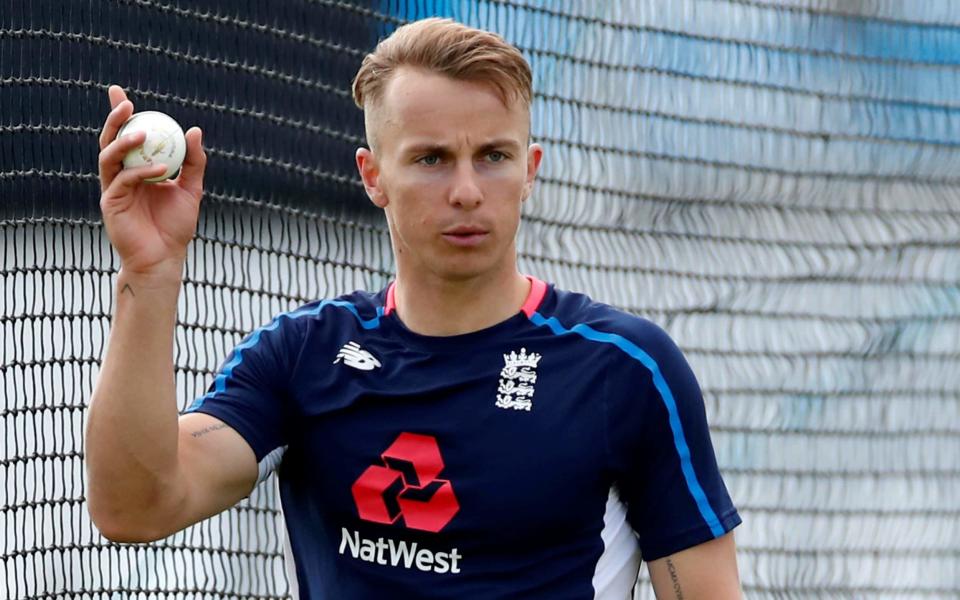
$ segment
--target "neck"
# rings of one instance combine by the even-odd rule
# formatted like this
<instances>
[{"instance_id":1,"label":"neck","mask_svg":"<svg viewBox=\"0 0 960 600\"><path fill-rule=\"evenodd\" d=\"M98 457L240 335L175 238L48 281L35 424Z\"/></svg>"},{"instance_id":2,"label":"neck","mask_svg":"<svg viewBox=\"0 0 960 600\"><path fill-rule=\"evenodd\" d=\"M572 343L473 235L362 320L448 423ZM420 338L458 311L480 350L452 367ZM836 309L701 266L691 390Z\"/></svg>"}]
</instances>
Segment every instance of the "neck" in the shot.
<instances>
[{"instance_id":1,"label":"neck","mask_svg":"<svg viewBox=\"0 0 960 600\"><path fill-rule=\"evenodd\" d=\"M454 281L445 280L434 277L410 278L398 272L395 290L396 309L398 316L409 330L422 335L435 336L451 336L481 330L506 320L519 312L530 291L530 281L514 269L492 280L488 277Z\"/></svg>"}]
</instances>

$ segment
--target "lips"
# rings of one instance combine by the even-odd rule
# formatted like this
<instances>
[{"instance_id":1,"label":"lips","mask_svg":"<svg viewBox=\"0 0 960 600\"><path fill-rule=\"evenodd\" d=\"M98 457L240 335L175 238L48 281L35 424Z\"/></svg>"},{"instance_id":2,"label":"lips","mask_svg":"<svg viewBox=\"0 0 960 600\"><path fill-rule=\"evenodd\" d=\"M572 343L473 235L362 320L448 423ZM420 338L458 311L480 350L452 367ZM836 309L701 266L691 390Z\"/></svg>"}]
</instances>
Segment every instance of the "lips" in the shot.
<instances>
[{"instance_id":1,"label":"lips","mask_svg":"<svg viewBox=\"0 0 960 600\"><path fill-rule=\"evenodd\" d=\"M442 236L446 241L454 245L462 247L468 247L480 244L489 234L489 230L474 226L458 226L443 231Z\"/></svg>"}]
</instances>

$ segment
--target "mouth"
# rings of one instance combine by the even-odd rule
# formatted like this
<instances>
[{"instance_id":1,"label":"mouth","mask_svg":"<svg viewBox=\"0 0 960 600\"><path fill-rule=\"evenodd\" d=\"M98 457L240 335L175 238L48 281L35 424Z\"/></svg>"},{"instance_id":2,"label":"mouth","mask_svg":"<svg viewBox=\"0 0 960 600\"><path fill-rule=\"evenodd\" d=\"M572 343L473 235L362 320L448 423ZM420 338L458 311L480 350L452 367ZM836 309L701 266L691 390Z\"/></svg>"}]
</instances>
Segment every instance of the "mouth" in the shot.
<instances>
[{"instance_id":1,"label":"mouth","mask_svg":"<svg viewBox=\"0 0 960 600\"><path fill-rule=\"evenodd\" d=\"M456 246L465 247L475 246L483 242L490 233L486 230L481 228L468 226L460 226L443 231L441 235L448 242Z\"/></svg>"}]
</instances>

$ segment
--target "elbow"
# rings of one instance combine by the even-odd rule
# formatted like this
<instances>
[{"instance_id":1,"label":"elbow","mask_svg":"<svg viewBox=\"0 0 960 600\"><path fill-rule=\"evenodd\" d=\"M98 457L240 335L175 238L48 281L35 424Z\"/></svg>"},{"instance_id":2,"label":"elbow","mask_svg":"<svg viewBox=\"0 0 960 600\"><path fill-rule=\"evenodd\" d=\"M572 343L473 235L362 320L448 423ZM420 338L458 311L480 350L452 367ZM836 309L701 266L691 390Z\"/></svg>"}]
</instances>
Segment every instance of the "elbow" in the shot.
<instances>
[{"instance_id":1,"label":"elbow","mask_svg":"<svg viewBox=\"0 0 960 600\"><path fill-rule=\"evenodd\" d=\"M86 500L88 513L97 531L108 540L119 543L146 543L156 541L175 533L172 515L176 515L177 503L171 501L170 486L153 482L139 483L126 481L114 472L93 468L94 464L87 462L87 493Z\"/></svg>"},{"instance_id":2,"label":"elbow","mask_svg":"<svg viewBox=\"0 0 960 600\"><path fill-rule=\"evenodd\" d=\"M123 525L107 524L102 525L94 520L95 526L102 536L112 542L128 544L136 544L147 543L159 540L166 536L153 534L144 530L140 530Z\"/></svg>"},{"instance_id":3,"label":"elbow","mask_svg":"<svg viewBox=\"0 0 960 600\"><path fill-rule=\"evenodd\" d=\"M162 539L173 533L157 525L156 518L147 511L139 511L135 513L125 510L112 510L104 508L94 502L89 502L89 514L94 525L101 535L112 542L121 543L148 543Z\"/></svg>"}]
</instances>

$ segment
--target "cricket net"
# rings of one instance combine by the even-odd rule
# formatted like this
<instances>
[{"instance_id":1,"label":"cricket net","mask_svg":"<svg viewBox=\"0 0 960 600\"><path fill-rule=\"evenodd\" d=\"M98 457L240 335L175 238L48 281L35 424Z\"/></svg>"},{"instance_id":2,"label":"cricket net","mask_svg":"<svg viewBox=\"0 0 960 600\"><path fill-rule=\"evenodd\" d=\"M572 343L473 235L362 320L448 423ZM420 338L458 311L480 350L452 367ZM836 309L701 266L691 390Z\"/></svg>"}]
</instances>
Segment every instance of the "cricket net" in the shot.
<instances>
[{"instance_id":1,"label":"cricket net","mask_svg":"<svg viewBox=\"0 0 960 600\"><path fill-rule=\"evenodd\" d=\"M160 110L204 129L210 164L201 219L185 272L175 346L180 407L204 392L222 359L244 334L305 301L386 285L394 269L385 222L366 199L353 168L353 150L363 142L362 117L349 98L349 83L364 53L401 22L439 14L499 32L522 49L535 70L533 136L547 149L536 195L525 204L519 251L523 271L647 317L664 327L683 348L701 382L720 466L745 523L737 531L741 575L747 598L957 598L960 585L960 4L946 0L902 4L883 0L483 0L469 1L7 0L0 9L0 368L2 375L0 469L0 598L286 598L291 590L285 575L277 495L268 482L235 508L155 544L122 546L101 538L86 514L82 422L109 329L117 262L98 219L97 134L107 111L106 85L120 83L140 110ZM643 571L637 597L653 598Z\"/></svg>"}]
</instances>

